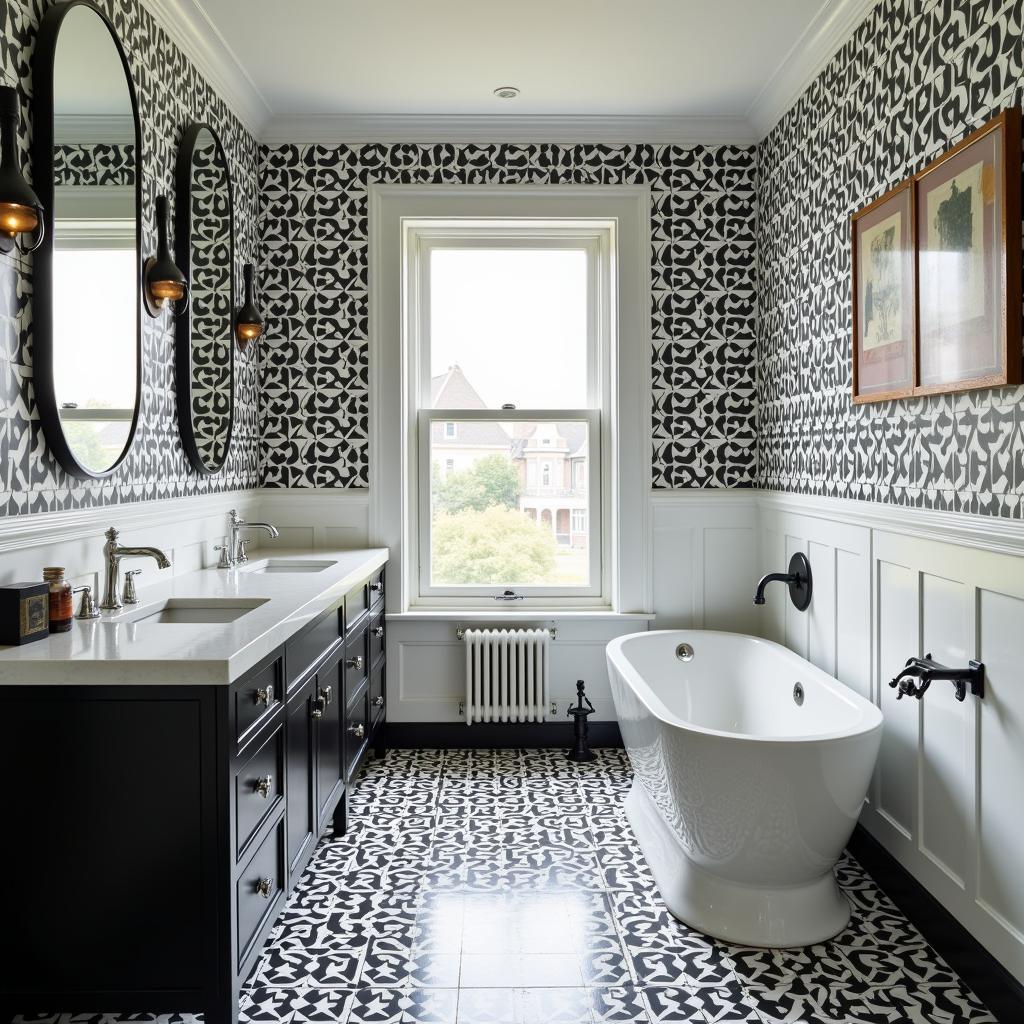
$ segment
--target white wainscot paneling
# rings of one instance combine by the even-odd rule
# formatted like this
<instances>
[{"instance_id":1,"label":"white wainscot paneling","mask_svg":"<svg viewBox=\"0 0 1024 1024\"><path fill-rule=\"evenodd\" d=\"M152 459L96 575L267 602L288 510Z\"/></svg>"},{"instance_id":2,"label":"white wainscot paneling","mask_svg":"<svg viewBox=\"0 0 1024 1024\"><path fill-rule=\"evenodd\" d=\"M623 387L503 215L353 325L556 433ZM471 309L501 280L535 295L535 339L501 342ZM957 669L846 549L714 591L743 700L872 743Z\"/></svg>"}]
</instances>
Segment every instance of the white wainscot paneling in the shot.
<instances>
[{"instance_id":1,"label":"white wainscot paneling","mask_svg":"<svg viewBox=\"0 0 1024 1024\"><path fill-rule=\"evenodd\" d=\"M1024 647L1024 558L1017 555L876 530L873 536L876 656L873 675L886 721L872 802L861 821L1016 977L1024 981L1024 892L1020 871L1024 839L1021 786L1024 775L1024 687L1021 682ZM933 682L923 700L897 699L888 684L909 657L929 654L946 665L965 665L974 657L986 664L986 697L956 702L951 683Z\"/></svg>"},{"instance_id":2,"label":"white wainscot paneling","mask_svg":"<svg viewBox=\"0 0 1024 1024\"><path fill-rule=\"evenodd\" d=\"M756 632L784 644L869 699L871 695L870 678L870 530L815 515L805 515L774 506L770 498L761 500L759 557L760 573L787 571L790 558L798 551L808 555L813 579L813 600L807 612L798 611L790 600L786 586L772 582L766 590L766 605L754 609L758 620Z\"/></svg>"},{"instance_id":3,"label":"white wainscot paneling","mask_svg":"<svg viewBox=\"0 0 1024 1024\"><path fill-rule=\"evenodd\" d=\"M281 535L275 542L262 537L262 545L268 548L273 546L325 550L342 550L368 547L368 524L369 492L356 490L343 491L300 489L282 489L266 488L259 495L260 516L277 526Z\"/></svg>"},{"instance_id":4,"label":"white wainscot paneling","mask_svg":"<svg viewBox=\"0 0 1024 1024\"><path fill-rule=\"evenodd\" d=\"M756 611L752 604L757 566L757 509L755 492L741 490L724 492L655 492L652 497L653 608L656 613L655 629L702 628L748 633L759 633Z\"/></svg>"},{"instance_id":5,"label":"white wainscot paneling","mask_svg":"<svg viewBox=\"0 0 1024 1024\"><path fill-rule=\"evenodd\" d=\"M161 571L151 559L123 561L122 569L137 568L143 571L136 581L142 599L149 583L216 565L219 556L215 546L226 542L229 510L236 509L243 518L256 518L257 492L249 491L188 497L6 518L0 521L0 583L41 580L43 566L63 566L73 586L90 585L98 599L104 579L103 549L106 529L112 525L119 530L121 544L154 546L161 549L171 560L171 568Z\"/></svg>"},{"instance_id":6,"label":"white wainscot paneling","mask_svg":"<svg viewBox=\"0 0 1024 1024\"><path fill-rule=\"evenodd\" d=\"M459 722L458 704L466 696L465 645L456 636L457 627L467 624L455 619L450 621L393 619L388 625L389 720L399 722ZM545 618L534 622L492 622L472 624L489 628L557 628L557 638L551 642L549 699L556 703L555 720L567 720L567 707L575 701L577 679L585 680L587 694L597 710L590 720L615 720L616 716L610 693L604 647L615 637L645 629L644 620L578 620ZM474 725L466 728L487 728Z\"/></svg>"}]
</instances>

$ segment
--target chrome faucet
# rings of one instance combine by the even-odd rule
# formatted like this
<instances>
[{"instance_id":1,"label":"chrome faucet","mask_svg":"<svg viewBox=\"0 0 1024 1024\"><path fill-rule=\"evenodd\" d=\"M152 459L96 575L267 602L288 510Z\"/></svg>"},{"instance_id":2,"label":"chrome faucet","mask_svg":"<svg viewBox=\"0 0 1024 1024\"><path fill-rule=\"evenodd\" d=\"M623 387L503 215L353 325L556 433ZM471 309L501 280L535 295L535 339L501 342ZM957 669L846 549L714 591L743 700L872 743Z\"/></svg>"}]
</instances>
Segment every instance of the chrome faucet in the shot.
<instances>
[{"instance_id":1,"label":"chrome faucet","mask_svg":"<svg viewBox=\"0 0 1024 1024\"><path fill-rule=\"evenodd\" d=\"M271 538L279 538L279 530L271 524L263 522L246 522L239 517L236 510L232 509L229 514L230 522L230 532L228 548L228 559L231 567L244 564L249 560L244 547L246 542L240 535L242 529L260 529L268 533Z\"/></svg>"},{"instance_id":2,"label":"chrome faucet","mask_svg":"<svg viewBox=\"0 0 1024 1024\"><path fill-rule=\"evenodd\" d=\"M124 606L119 592L120 560L126 557L151 557L156 561L159 568L167 568L171 565L170 561L162 551L154 547L144 546L133 547L121 546L118 542L119 532L111 526L106 532L106 542L104 546L105 575L104 596L99 608L106 610L119 610Z\"/></svg>"}]
</instances>

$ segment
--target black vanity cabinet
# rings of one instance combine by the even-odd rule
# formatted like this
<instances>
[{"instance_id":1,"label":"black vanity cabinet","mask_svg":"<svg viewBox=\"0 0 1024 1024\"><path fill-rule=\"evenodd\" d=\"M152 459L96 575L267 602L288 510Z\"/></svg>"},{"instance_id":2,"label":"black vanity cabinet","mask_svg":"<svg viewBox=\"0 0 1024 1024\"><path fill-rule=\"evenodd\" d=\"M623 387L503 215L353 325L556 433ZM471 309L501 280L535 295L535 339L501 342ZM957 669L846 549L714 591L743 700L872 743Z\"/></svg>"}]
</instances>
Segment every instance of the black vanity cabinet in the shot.
<instances>
[{"instance_id":1,"label":"black vanity cabinet","mask_svg":"<svg viewBox=\"0 0 1024 1024\"><path fill-rule=\"evenodd\" d=\"M204 1012L207 1024L235 1024L239 993L276 918L327 825L344 828L346 794L375 734L382 736L383 716L361 718L363 736L352 732L352 707L361 700L369 710L368 676L350 694L348 664L364 649L364 667L374 659L366 645L383 604L371 588L375 573L233 684L225 685L0 686L0 770L10 784L0 868L7 885L5 926L0 932L0 1023L17 1013Z\"/></svg>"}]
</instances>

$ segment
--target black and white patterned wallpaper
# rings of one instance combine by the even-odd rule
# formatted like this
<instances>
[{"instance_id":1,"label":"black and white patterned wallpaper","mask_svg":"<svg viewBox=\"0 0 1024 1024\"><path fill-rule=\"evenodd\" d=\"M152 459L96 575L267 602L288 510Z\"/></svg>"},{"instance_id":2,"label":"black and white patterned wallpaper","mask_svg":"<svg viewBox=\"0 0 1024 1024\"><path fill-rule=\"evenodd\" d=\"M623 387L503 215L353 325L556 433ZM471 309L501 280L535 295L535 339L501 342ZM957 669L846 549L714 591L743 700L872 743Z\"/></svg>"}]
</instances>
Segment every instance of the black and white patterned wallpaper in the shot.
<instances>
[{"instance_id":1,"label":"black and white patterned wallpaper","mask_svg":"<svg viewBox=\"0 0 1024 1024\"><path fill-rule=\"evenodd\" d=\"M965 512L1024 518L1024 388L1006 388L853 407L850 398L851 326L849 215L951 146L999 110L1021 104L1024 81L1024 2L1020 0L883 0L759 147L757 183L759 280L758 369L759 429L759 484L768 488Z\"/></svg>"},{"instance_id":2,"label":"black and white patterned wallpaper","mask_svg":"<svg viewBox=\"0 0 1024 1024\"><path fill-rule=\"evenodd\" d=\"M652 376L654 403L652 484L659 488L752 486L755 481L755 156L753 148L634 145L396 145L372 144L359 146L283 145L261 148L262 244L260 289L268 322L267 337L261 344L261 477L266 487L367 487L367 186L371 184L650 184L653 198L652 247Z\"/></svg>"},{"instance_id":3,"label":"black and white patterned wallpaper","mask_svg":"<svg viewBox=\"0 0 1024 1024\"><path fill-rule=\"evenodd\" d=\"M130 186L135 184L135 146L130 143L62 143L54 146L54 181L59 186Z\"/></svg>"},{"instance_id":4,"label":"black and white patterned wallpaper","mask_svg":"<svg viewBox=\"0 0 1024 1024\"><path fill-rule=\"evenodd\" d=\"M102 481L84 482L67 477L46 448L35 407L32 379L32 261L14 255L0 257L0 472L0 514L10 515L111 504L254 486L258 484L257 360L250 354L237 359L236 416L232 447L224 471L214 476L200 476L189 468L180 442L175 407L173 326L168 311L156 322L143 315L143 380L139 426L132 451L116 473ZM176 153L183 128L191 121L206 121L216 126L228 153L235 191L236 263L255 259L259 205L256 142L138 0L100 0L99 5L111 18L128 55L138 96L143 130L143 250L149 254L156 248L152 206L158 192L174 197L173 178ZM23 104L23 160L28 160L32 61L39 21L51 4L42 0L0 0L0 80L20 88ZM92 314L102 316L101 301Z\"/></svg>"}]
</instances>

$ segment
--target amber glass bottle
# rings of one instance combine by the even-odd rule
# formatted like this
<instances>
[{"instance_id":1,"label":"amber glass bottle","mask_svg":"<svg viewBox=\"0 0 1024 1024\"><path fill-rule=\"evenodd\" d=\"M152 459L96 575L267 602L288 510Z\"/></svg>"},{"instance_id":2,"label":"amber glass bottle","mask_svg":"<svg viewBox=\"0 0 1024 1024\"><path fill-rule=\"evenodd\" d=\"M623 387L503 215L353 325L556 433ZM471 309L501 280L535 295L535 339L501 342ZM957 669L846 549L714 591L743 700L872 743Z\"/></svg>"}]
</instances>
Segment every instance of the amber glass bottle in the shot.
<instances>
[{"instance_id":1,"label":"amber glass bottle","mask_svg":"<svg viewBox=\"0 0 1024 1024\"><path fill-rule=\"evenodd\" d=\"M72 627L73 605L71 585L65 579L65 569L61 567L45 567L43 572L44 581L49 584L49 628L51 633L68 632Z\"/></svg>"}]
</instances>

